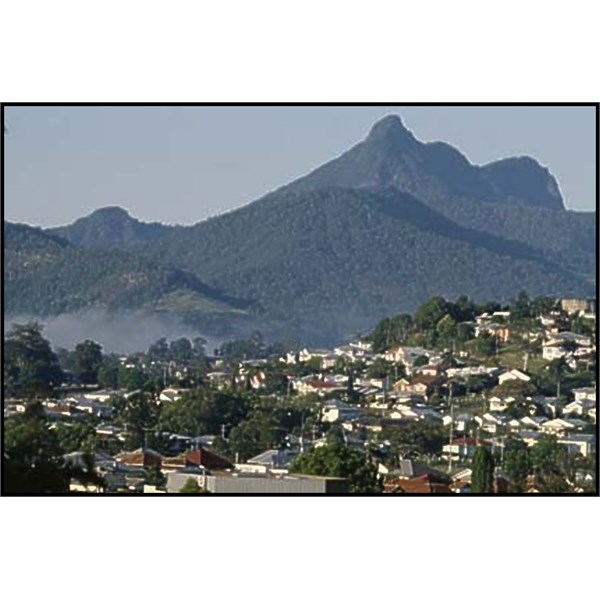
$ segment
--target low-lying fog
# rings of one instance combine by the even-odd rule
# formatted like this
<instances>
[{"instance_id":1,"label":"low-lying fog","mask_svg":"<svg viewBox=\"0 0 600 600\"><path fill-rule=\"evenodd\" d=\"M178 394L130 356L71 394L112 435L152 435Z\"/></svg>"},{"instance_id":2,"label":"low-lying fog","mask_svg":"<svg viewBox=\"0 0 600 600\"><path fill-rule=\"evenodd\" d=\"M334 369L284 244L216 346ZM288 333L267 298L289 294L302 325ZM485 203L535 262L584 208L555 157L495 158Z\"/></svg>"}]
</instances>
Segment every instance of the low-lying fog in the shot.
<instances>
[{"instance_id":1,"label":"low-lying fog","mask_svg":"<svg viewBox=\"0 0 600 600\"><path fill-rule=\"evenodd\" d=\"M5 328L7 333L14 322L21 324L36 321L44 326L43 335L50 340L53 347L73 348L77 343L87 339L93 340L102 345L105 353L129 353L147 350L152 343L162 337L170 340L182 337L194 338L201 337L207 340L207 353L211 354L223 341L206 335L174 318L136 311L113 313L102 311L88 311L84 313L77 313L52 317L38 317L32 316L6 317Z\"/></svg>"}]
</instances>

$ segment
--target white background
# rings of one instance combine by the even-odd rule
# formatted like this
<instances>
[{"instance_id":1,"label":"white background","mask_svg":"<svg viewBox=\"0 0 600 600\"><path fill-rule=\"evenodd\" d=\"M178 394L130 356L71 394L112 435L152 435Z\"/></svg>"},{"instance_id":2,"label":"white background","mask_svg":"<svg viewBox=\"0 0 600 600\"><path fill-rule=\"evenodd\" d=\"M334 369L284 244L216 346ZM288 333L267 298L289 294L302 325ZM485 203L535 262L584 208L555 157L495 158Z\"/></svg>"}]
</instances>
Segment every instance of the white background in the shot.
<instances>
[{"instance_id":1,"label":"white background","mask_svg":"<svg viewBox=\"0 0 600 600\"><path fill-rule=\"evenodd\" d=\"M20 1L2 3L0 95L1 101L186 101L190 102L243 101L497 102L598 101L598 22L590 1L540 2L395 1L344 2L222 1L216 5L198 1ZM144 598L201 596L236 597L401 597L514 597L579 598L595 589L600 506L596 498L433 498L134 498L71 498L2 498L0 505L1 589L19 597L74 598L78 596Z\"/></svg>"}]
</instances>

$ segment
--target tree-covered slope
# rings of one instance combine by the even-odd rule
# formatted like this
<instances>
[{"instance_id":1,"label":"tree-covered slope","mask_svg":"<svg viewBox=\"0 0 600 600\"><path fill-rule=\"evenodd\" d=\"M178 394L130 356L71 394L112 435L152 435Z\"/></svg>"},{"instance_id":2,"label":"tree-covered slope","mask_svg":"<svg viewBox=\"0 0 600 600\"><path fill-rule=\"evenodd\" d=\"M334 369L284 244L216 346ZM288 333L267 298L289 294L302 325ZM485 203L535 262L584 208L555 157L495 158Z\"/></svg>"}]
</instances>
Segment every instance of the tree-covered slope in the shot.
<instances>
[{"instance_id":1,"label":"tree-covered slope","mask_svg":"<svg viewBox=\"0 0 600 600\"><path fill-rule=\"evenodd\" d=\"M220 313L238 312L247 308L247 303L233 299L202 282L195 276L170 266L149 260L141 255L114 249L92 249L78 248L62 239L36 228L4 222L4 310L7 315L27 314L40 316L67 313L94 307L113 310L142 308L161 311Z\"/></svg>"},{"instance_id":2,"label":"tree-covered slope","mask_svg":"<svg viewBox=\"0 0 600 600\"><path fill-rule=\"evenodd\" d=\"M529 157L516 157L502 160L480 167L472 164L455 148L443 142L422 143L403 124L399 117L391 115L376 123L367 138L342 155L288 185L283 189L300 191L317 190L326 187L392 187L411 194L445 216L466 227L530 245L547 254L552 260L589 278L595 278L596 214L566 211L557 181L547 169Z\"/></svg>"},{"instance_id":3,"label":"tree-covered slope","mask_svg":"<svg viewBox=\"0 0 600 600\"><path fill-rule=\"evenodd\" d=\"M98 247L127 247L140 242L155 241L167 235L176 228L158 223L144 223L130 216L126 210L120 207L107 207L96 210L91 214L81 218L69 225L47 229L46 232L62 237L76 246L93 248Z\"/></svg>"},{"instance_id":4,"label":"tree-covered slope","mask_svg":"<svg viewBox=\"0 0 600 600\"><path fill-rule=\"evenodd\" d=\"M530 294L592 294L592 286L543 257L542 253L520 242L512 242L463 227L434 211L413 197L393 190L332 189L306 192L280 191L241 209L196 225L147 248L154 255L193 272L212 285L218 285L233 295L243 296L257 302L274 318L330 330L333 336L368 326L381 316L396 312L409 311L435 293L454 297L465 293L477 300L510 298L525 288Z\"/></svg>"}]
</instances>

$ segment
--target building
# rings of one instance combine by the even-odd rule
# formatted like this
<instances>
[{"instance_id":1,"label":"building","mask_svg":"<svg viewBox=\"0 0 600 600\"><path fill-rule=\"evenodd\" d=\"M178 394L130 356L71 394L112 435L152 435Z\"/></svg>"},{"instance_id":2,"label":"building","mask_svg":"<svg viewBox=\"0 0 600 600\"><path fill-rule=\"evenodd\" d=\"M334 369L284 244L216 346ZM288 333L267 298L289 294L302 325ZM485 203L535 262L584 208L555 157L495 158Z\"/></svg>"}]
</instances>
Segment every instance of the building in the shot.
<instances>
[{"instance_id":1,"label":"building","mask_svg":"<svg viewBox=\"0 0 600 600\"><path fill-rule=\"evenodd\" d=\"M189 470L168 474L167 491L171 493L177 493L190 477L196 480L200 488L214 494L349 494L349 487L347 479L301 475L275 475L268 473L254 473L226 472L211 474L204 474Z\"/></svg>"}]
</instances>

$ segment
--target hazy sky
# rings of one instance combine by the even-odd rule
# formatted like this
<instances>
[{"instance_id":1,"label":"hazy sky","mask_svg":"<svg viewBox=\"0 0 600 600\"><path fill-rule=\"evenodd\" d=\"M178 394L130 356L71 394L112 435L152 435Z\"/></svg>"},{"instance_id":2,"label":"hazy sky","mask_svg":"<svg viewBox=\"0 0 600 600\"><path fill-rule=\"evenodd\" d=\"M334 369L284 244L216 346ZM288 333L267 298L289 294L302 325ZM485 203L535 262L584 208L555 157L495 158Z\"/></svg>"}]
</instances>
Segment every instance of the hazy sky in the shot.
<instances>
[{"instance_id":1,"label":"hazy sky","mask_svg":"<svg viewBox=\"0 0 600 600\"><path fill-rule=\"evenodd\" d=\"M475 165L512 155L529 154L548 167L558 179L568 209L595 210L595 109L591 107L395 107L6 107L4 116L10 132L5 137L5 219L45 226L66 224L103 206L121 205L141 220L189 224L245 204L302 175L343 152L366 136L373 123L386 114L397 113L418 138L424 141L443 140L459 148Z\"/></svg>"}]
</instances>

